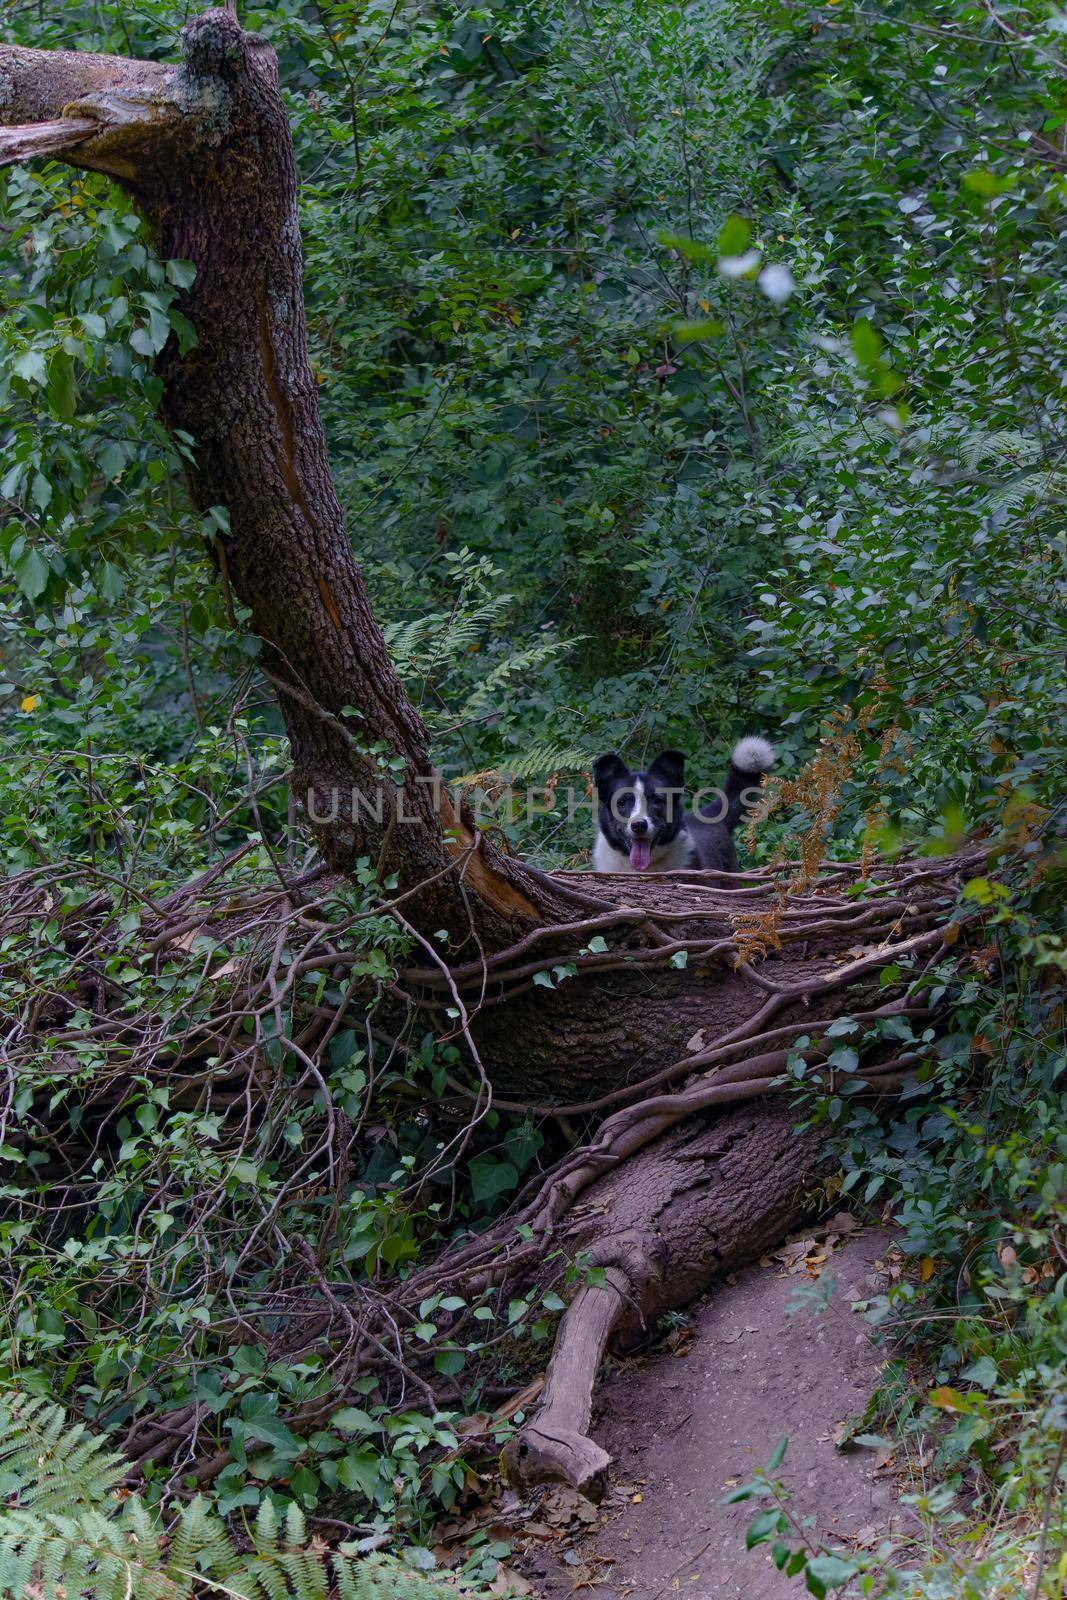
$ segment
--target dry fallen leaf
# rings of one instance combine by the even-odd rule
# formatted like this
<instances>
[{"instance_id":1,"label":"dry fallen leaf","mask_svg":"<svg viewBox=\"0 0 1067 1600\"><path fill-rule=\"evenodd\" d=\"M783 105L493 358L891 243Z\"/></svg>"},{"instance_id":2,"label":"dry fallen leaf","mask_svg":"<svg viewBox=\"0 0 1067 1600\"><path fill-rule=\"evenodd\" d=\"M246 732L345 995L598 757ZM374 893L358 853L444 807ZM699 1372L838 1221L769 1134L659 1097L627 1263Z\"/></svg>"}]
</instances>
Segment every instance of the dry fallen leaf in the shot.
<instances>
[{"instance_id":1,"label":"dry fallen leaf","mask_svg":"<svg viewBox=\"0 0 1067 1600\"><path fill-rule=\"evenodd\" d=\"M535 1595L536 1591L530 1583L519 1574L501 1565L494 1578L488 1586L490 1593L500 1596L525 1595Z\"/></svg>"},{"instance_id":2,"label":"dry fallen leaf","mask_svg":"<svg viewBox=\"0 0 1067 1600\"><path fill-rule=\"evenodd\" d=\"M554 1538L553 1530L544 1522L536 1519L522 1523L522 1537L542 1540L548 1540Z\"/></svg>"},{"instance_id":3,"label":"dry fallen leaf","mask_svg":"<svg viewBox=\"0 0 1067 1600\"><path fill-rule=\"evenodd\" d=\"M774 1253L775 1258L790 1272L799 1272L803 1270L806 1259L816 1248L817 1241L812 1237L801 1240L790 1242Z\"/></svg>"},{"instance_id":4,"label":"dry fallen leaf","mask_svg":"<svg viewBox=\"0 0 1067 1600\"><path fill-rule=\"evenodd\" d=\"M540 1509L543 1520L556 1529L569 1528L575 1521L588 1525L596 1521L597 1509L590 1501L569 1486L557 1485L547 1489L540 1501Z\"/></svg>"}]
</instances>

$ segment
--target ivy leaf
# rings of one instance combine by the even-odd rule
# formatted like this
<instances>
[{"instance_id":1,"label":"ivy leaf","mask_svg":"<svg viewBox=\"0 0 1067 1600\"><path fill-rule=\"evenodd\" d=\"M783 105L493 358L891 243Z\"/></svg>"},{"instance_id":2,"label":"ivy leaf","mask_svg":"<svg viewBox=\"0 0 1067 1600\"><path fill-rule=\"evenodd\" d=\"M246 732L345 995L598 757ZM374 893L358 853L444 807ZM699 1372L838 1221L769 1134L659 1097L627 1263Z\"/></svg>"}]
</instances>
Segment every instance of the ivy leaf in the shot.
<instances>
[{"instance_id":1,"label":"ivy leaf","mask_svg":"<svg viewBox=\"0 0 1067 1600\"><path fill-rule=\"evenodd\" d=\"M339 1480L345 1487L359 1491L369 1500L374 1501L381 1481L380 1459L376 1453L367 1450L348 1453L337 1465L337 1473Z\"/></svg>"},{"instance_id":2,"label":"ivy leaf","mask_svg":"<svg viewBox=\"0 0 1067 1600\"><path fill-rule=\"evenodd\" d=\"M46 394L49 406L54 416L60 420L68 420L74 416L77 405L77 388L75 380L73 359L66 351L57 351L53 356L49 366Z\"/></svg>"},{"instance_id":3,"label":"ivy leaf","mask_svg":"<svg viewBox=\"0 0 1067 1600\"><path fill-rule=\"evenodd\" d=\"M721 320L713 318L694 320L680 320L671 324L671 332L678 343L684 345L721 337L726 333L726 326Z\"/></svg>"},{"instance_id":4,"label":"ivy leaf","mask_svg":"<svg viewBox=\"0 0 1067 1600\"><path fill-rule=\"evenodd\" d=\"M488 1155L482 1155L471 1160L469 1168L472 1186L472 1194L475 1201L480 1203L492 1199L515 1188L518 1182L518 1172L511 1162Z\"/></svg>"},{"instance_id":5,"label":"ivy leaf","mask_svg":"<svg viewBox=\"0 0 1067 1600\"><path fill-rule=\"evenodd\" d=\"M127 458L127 450L123 445L115 441L109 441L100 451L97 457L97 463L102 474L106 481L112 481L119 477L124 468Z\"/></svg>"},{"instance_id":6,"label":"ivy leaf","mask_svg":"<svg viewBox=\"0 0 1067 1600\"><path fill-rule=\"evenodd\" d=\"M808 1590L820 1600L828 1588L840 1588L854 1577L859 1569L856 1564L831 1554L824 1554L807 1560L805 1571Z\"/></svg>"},{"instance_id":7,"label":"ivy leaf","mask_svg":"<svg viewBox=\"0 0 1067 1600\"><path fill-rule=\"evenodd\" d=\"M26 381L43 385L47 379L47 367L44 355L40 350L31 349L22 353L12 364L13 373Z\"/></svg>"},{"instance_id":8,"label":"ivy leaf","mask_svg":"<svg viewBox=\"0 0 1067 1600\"><path fill-rule=\"evenodd\" d=\"M973 1383L984 1389L989 1390L995 1386L998 1378L998 1366L991 1356L985 1355L968 1365L961 1373L960 1377L962 1381Z\"/></svg>"},{"instance_id":9,"label":"ivy leaf","mask_svg":"<svg viewBox=\"0 0 1067 1600\"><path fill-rule=\"evenodd\" d=\"M376 1423L370 1414L360 1408L350 1406L344 1408L335 1414L331 1420L331 1426L350 1433L363 1432L375 1432L380 1431L380 1424Z\"/></svg>"},{"instance_id":10,"label":"ivy leaf","mask_svg":"<svg viewBox=\"0 0 1067 1600\"><path fill-rule=\"evenodd\" d=\"M300 1448L297 1439L277 1414L277 1401L276 1396L254 1391L243 1396L241 1402L241 1417L245 1425L246 1432L266 1444L295 1456Z\"/></svg>"},{"instance_id":11,"label":"ivy leaf","mask_svg":"<svg viewBox=\"0 0 1067 1600\"><path fill-rule=\"evenodd\" d=\"M727 220L719 232L716 242L716 252L719 257L739 257L744 253L751 237L752 229L750 221L734 213Z\"/></svg>"},{"instance_id":12,"label":"ivy leaf","mask_svg":"<svg viewBox=\"0 0 1067 1600\"><path fill-rule=\"evenodd\" d=\"M36 599L46 588L49 576L49 566L40 552L36 547L32 547L14 564L14 576L19 589L30 600Z\"/></svg>"},{"instance_id":13,"label":"ivy leaf","mask_svg":"<svg viewBox=\"0 0 1067 1600\"><path fill-rule=\"evenodd\" d=\"M780 1512L776 1509L771 1509L760 1513L753 1519L746 1530L745 1545L749 1550L773 1537L779 1530Z\"/></svg>"},{"instance_id":14,"label":"ivy leaf","mask_svg":"<svg viewBox=\"0 0 1067 1600\"><path fill-rule=\"evenodd\" d=\"M98 582L99 591L102 597L110 602L116 602L121 596L125 587L125 579L120 569L110 562L104 562L101 567Z\"/></svg>"},{"instance_id":15,"label":"ivy leaf","mask_svg":"<svg viewBox=\"0 0 1067 1600\"><path fill-rule=\"evenodd\" d=\"M190 260L174 259L167 262L165 269L168 280L178 288L187 288L192 285L197 275L197 268Z\"/></svg>"},{"instance_id":16,"label":"ivy leaf","mask_svg":"<svg viewBox=\"0 0 1067 1600\"><path fill-rule=\"evenodd\" d=\"M962 183L966 190L983 200L994 199L1014 188L1017 180L1017 174L1013 172L1001 176L986 168L977 168L963 174Z\"/></svg>"},{"instance_id":17,"label":"ivy leaf","mask_svg":"<svg viewBox=\"0 0 1067 1600\"><path fill-rule=\"evenodd\" d=\"M850 338L852 349L858 361L864 366L873 367L880 361L883 349L881 338L867 318L859 318L852 327Z\"/></svg>"},{"instance_id":18,"label":"ivy leaf","mask_svg":"<svg viewBox=\"0 0 1067 1600\"><path fill-rule=\"evenodd\" d=\"M940 1409L952 1412L967 1413L973 1411L973 1404L970 1399L951 1386L945 1385L934 1388L928 1396L930 1404Z\"/></svg>"}]
</instances>

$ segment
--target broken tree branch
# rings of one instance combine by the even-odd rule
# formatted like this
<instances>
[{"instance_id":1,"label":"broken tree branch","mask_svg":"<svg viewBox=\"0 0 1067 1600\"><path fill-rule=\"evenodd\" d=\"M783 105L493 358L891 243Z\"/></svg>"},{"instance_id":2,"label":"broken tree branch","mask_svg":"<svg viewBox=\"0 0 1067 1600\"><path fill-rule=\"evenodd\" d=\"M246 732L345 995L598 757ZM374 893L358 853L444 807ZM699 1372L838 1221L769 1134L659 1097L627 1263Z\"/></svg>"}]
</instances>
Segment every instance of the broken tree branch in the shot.
<instances>
[{"instance_id":1,"label":"broken tree branch","mask_svg":"<svg viewBox=\"0 0 1067 1600\"><path fill-rule=\"evenodd\" d=\"M86 118L70 118L51 122L37 123L0 128L0 167L40 157L53 157L71 152L79 145L99 131L97 122Z\"/></svg>"}]
</instances>

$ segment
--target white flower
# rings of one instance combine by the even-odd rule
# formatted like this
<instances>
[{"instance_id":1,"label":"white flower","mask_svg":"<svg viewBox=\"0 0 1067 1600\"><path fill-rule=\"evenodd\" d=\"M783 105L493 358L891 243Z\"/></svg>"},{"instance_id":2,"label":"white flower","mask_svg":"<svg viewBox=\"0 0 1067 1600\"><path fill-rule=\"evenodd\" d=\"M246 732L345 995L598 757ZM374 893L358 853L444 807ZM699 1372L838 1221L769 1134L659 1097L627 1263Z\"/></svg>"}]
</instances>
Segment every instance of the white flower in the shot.
<instances>
[{"instance_id":1,"label":"white flower","mask_svg":"<svg viewBox=\"0 0 1067 1600\"><path fill-rule=\"evenodd\" d=\"M795 281L789 268L781 264L768 264L758 275L758 285L764 295L776 305L784 304L796 289Z\"/></svg>"},{"instance_id":2,"label":"white flower","mask_svg":"<svg viewBox=\"0 0 1067 1600\"><path fill-rule=\"evenodd\" d=\"M719 273L726 278L735 279L751 274L758 265L761 259L761 252L755 249L750 249L741 255L720 257L717 264Z\"/></svg>"}]
</instances>

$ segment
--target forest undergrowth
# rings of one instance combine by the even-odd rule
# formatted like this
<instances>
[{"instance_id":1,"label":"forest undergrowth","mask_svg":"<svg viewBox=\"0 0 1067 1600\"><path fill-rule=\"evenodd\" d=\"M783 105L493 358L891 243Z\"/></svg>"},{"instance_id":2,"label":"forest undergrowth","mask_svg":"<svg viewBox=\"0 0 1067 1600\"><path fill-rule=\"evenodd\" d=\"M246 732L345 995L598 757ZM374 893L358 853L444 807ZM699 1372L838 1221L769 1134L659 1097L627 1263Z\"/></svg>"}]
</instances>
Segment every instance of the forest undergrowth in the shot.
<instances>
[{"instance_id":1,"label":"forest undergrowth","mask_svg":"<svg viewBox=\"0 0 1067 1600\"><path fill-rule=\"evenodd\" d=\"M393 657L447 777L481 800L506 847L547 869L585 866L592 828L584 773L601 750L686 749L694 787L719 781L733 738L758 728L779 750L746 858L802 894L830 860L858 862L850 895L869 889L885 861L975 850L957 916L981 912L984 930L959 964L883 963L884 988L915 978L939 1029L901 1015L877 1023L913 1068L897 1100L871 1104L857 1070L873 1024L835 1021L832 1087L808 1077L803 1037L784 1069L798 1117L834 1130L834 1199L892 1227L906 1270L867 1314L894 1352L862 1437L907 1445L919 1542L904 1553L807 1552L794 1567L808 1590L1040 1600L1067 1586L1067 1092L1064 1076L1064 650L1067 22L1054 6L839 0L804 8L729 0L441 4L285 0L240 11L276 48L298 158L312 356L339 490ZM433 1519L482 1493L571 1290L600 1269L561 1258L552 1283L515 1297L434 1275L441 1248L515 1214L596 1116L483 1100L458 1030L405 1013L399 973L428 960L372 859L341 881L318 860L289 787L288 748L255 640L211 557L227 511L193 516L181 476L197 442L163 431L154 357L197 336L176 305L192 265L158 259L125 199L98 176L50 163L6 171L0 235L0 712L4 727L0 895L2 1384L6 1417L60 1428L54 1403L122 1458L120 1474L85 1455L49 1515L108 1521L117 1481L146 1524L193 1502L221 1581L376 1594L367 1552L403 1552L412 1594L429 1593ZM70 0L62 7L4 6L6 41L172 58L187 8L170 0ZM0 1488L33 1514L33 1477L0 1456ZM0 1563L26 1573L26 1533L0 1519ZM750 961L775 945L773 915L736 931ZM325 1359L315 1342L323 1305L352 1335ZM790 1532L768 1508L756 1534L793 1558ZM465 1578L484 1585L502 1552L475 1550ZM314 1551L271 1579L272 1549ZM574 975L549 964L530 981L552 990ZM279 1339L306 1317L307 1358Z\"/></svg>"}]
</instances>

